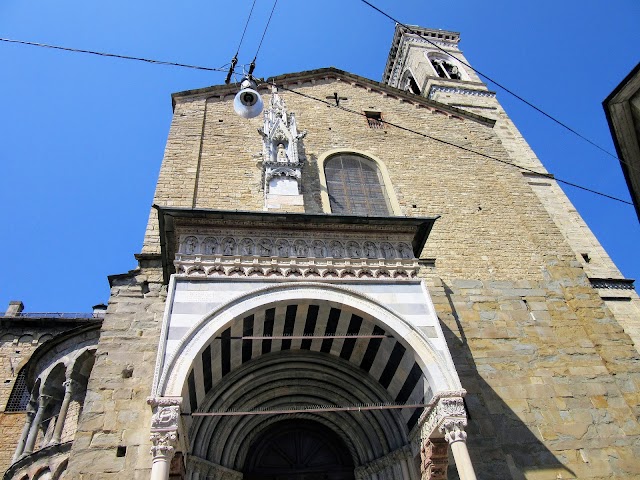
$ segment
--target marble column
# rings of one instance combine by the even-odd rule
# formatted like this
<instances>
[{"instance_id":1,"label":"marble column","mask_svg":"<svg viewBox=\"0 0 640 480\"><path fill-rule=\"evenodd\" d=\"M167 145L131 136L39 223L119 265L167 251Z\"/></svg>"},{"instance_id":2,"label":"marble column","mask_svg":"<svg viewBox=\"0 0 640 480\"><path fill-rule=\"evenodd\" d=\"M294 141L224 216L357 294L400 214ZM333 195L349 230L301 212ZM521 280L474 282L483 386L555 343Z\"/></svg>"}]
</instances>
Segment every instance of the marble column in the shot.
<instances>
[{"instance_id":1,"label":"marble column","mask_svg":"<svg viewBox=\"0 0 640 480\"><path fill-rule=\"evenodd\" d=\"M30 401L27 407L27 417L19 440L11 463L15 463L20 457L22 455L29 432L36 413L36 409L35 409Z\"/></svg>"},{"instance_id":2,"label":"marble column","mask_svg":"<svg viewBox=\"0 0 640 480\"><path fill-rule=\"evenodd\" d=\"M151 407L153 412L151 424L150 439L152 443L151 452L153 458L151 472L150 480L169 480L171 461L175 453L178 443L179 433L178 433L180 413L181 398L149 397L147 402Z\"/></svg>"},{"instance_id":3,"label":"marble column","mask_svg":"<svg viewBox=\"0 0 640 480\"><path fill-rule=\"evenodd\" d=\"M32 453L34 448L38 433L41 421L48 404L52 397L48 395L41 394L38 398L38 408L32 423L31 423L24 450L23 454L27 455Z\"/></svg>"},{"instance_id":4,"label":"marble column","mask_svg":"<svg viewBox=\"0 0 640 480\"><path fill-rule=\"evenodd\" d=\"M464 430L467 424L467 417L463 399L467 391L459 390L457 391L444 391L436 394L431 407L424 412L420 420L420 432L422 467L422 480L437 480L446 478L448 445L450 446L461 480L475 480L476 478L466 445L466 434Z\"/></svg>"},{"instance_id":5,"label":"marble column","mask_svg":"<svg viewBox=\"0 0 640 480\"><path fill-rule=\"evenodd\" d=\"M63 384L65 391L63 399L56 422L52 438L49 444L56 444L60 443L64 426L72 396L77 389L79 383L72 379L68 379Z\"/></svg>"},{"instance_id":6,"label":"marble column","mask_svg":"<svg viewBox=\"0 0 640 480\"><path fill-rule=\"evenodd\" d=\"M447 419L439 428L441 432L445 434L445 440L449 443L459 475L460 480L476 480L476 476L469 454L466 444L467 433L464 430L467 424L466 419Z\"/></svg>"}]
</instances>

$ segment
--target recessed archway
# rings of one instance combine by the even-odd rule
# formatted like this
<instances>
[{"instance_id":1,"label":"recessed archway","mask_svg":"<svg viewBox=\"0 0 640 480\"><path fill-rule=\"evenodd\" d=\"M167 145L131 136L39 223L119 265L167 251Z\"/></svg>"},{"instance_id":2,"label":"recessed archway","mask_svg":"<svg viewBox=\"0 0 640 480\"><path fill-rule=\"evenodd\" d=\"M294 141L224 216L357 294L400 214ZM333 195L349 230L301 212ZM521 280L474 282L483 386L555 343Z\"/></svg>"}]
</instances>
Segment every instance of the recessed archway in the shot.
<instances>
[{"instance_id":1,"label":"recessed archway","mask_svg":"<svg viewBox=\"0 0 640 480\"><path fill-rule=\"evenodd\" d=\"M249 449L249 456L243 470L245 480L278 480L282 479L293 480L354 480L354 465L345 445L338 435L325 426L317 422L297 419L281 421L273 424L256 439Z\"/></svg>"},{"instance_id":2,"label":"recessed archway","mask_svg":"<svg viewBox=\"0 0 640 480\"><path fill-rule=\"evenodd\" d=\"M353 289L329 284L298 282L291 284L279 283L241 295L214 310L192 326L175 345L161 374L156 392L164 397L182 397L182 426L186 441L187 473L197 478L221 471L238 478L256 465L250 464L251 450L278 423L291 420L311 422L328 434L324 438L338 437L353 466L349 473L390 469L400 478L413 478L413 454L409 444L409 433L421 414L420 406L430 400L435 392L457 387L457 379L440 347L394 310ZM381 408L354 411L351 406L374 405Z\"/></svg>"}]
</instances>

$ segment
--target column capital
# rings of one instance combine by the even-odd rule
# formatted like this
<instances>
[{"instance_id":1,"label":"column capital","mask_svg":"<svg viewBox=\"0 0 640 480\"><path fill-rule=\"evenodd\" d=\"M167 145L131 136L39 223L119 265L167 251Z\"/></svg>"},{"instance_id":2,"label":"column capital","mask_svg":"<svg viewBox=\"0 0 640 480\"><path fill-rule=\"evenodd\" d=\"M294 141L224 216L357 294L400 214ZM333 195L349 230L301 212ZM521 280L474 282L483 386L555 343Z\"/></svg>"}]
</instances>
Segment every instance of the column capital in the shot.
<instances>
[{"instance_id":1,"label":"column capital","mask_svg":"<svg viewBox=\"0 0 640 480\"><path fill-rule=\"evenodd\" d=\"M150 451L152 456L155 458L160 457L165 457L172 458L175 452L178 442L178 434L177 429L173 431L155 432L151 432L150 437L152 444Z\"/></svg>"},{"instance_id":2,"label":"column capital","mask_svg":"<svg viewBox=\"0 0 640 480\"><path fill-rule=\"evenodd\" d=\"M152 414L150 434L150 439L152 443L151 452L154 458L161 457L172 457L178 444L178 433L180 414L181 397L148 397L147 402L152 408Z\"/></svg>"},{"instance_id":3,"label":"column capital","mask_svg":"<svg viewBox=\"0 0 640 480\"><path fill-rule=\"evenodd\" d=\"M38 397L38 404L39 408L43 408L46 407L53 397L52 395L44 394L40 394Z\"/></svg>"},{"instance_id":4,"label":"column capital","mask_svg":"<svg viewBox=\"0 0 640 480\"><path fill-rule=\"evenodd\" d=\"M65 388L65 392L74 393L80 386L80 382L74 379L70 378L66 379L62 384Z\"/></svg>"},{"instance_id":5,"label":"column capital","mask_svg":"<svg viewBox=\"0 0 640 480\"><path fill-rule=\"evenodd\" d=\"M450 444L461 441L466 443L467 435L464 429L467 424L466 418L448 418L439 426L439 431L444 434L445 440Z\"/></svg>"},{"instance_id":6,"label":"column capital","mask_svg":"<svg viewBox=\"0 0 640 480\"><path fill-rule=\"evenodd\" d=\"M442 432L440 427L447 421L451 419L456 420L462 420L466 426L466 411L464 405L462 392L445 392L448 393L456 393L459 395L443 395L435 399L434 406L429 409L420 428L420 436L423 440L433 437L431 436L439 430Z\"/></svg>"}]
</instances>

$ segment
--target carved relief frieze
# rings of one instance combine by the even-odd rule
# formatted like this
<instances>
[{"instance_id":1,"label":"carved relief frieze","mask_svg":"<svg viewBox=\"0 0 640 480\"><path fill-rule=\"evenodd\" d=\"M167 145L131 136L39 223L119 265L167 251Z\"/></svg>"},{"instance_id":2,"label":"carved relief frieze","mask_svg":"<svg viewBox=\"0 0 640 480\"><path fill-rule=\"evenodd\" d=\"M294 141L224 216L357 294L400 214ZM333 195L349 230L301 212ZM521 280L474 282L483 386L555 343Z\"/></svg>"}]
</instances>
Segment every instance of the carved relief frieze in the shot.
<instances>
[{"instance_id":1,"label":"carved relief frieze","mask_svg":"<svg viewBox=\"0 0 640 480\"><path fill-rule=\"evenodd\" d=\"M447 93L451 93L465 95L469 96L486 97L495 97L495 93L490 91L473 89L465 88L451 87L445 86L435 85L431 87L428 96L429 99L433 99L438 92Z\"/></svg>"},{"instance_id":2,"label":"carved relief frieze","mask_svg":"<svg viewBox=\"0 0 640 480\"><path fill-rule=\"evenodd\" d=\"M188 276L246 276L318 278L376 278L409 279L416 278L419 266L409 243L393 238L383 241L356 239L315 238L311 236L280 238L263 231L252 237L249 232L228 232L224 235L185 234L180 237L178 251L174 263L177 274Z\"/></svg>"}]
</instances>

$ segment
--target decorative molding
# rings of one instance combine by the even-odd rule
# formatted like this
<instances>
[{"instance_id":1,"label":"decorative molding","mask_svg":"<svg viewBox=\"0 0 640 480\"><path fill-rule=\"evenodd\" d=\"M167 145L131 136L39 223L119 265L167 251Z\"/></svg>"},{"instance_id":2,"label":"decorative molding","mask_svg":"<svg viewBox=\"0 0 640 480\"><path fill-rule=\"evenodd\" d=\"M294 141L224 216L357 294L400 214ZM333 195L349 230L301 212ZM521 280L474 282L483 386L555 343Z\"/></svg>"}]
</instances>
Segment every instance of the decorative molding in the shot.
<instances>
[{"instance_id":1,"label":"decorative molding","mask_svg":"<svg viewBox=\"0 0 640 480\"><path fill-rule=\"evenodd\" d=\"M634 280L630 279L596 278L588 278L593 288L602 289L627 290L634 290Z\"/></svg>"},{"instance_id":2,"label":"decorative molding","mask_svg":"<svg viewBox=\"0 0 640 480\"><path fill-rule=\"evenodd\" d=\"M193 455L189 455L187 458L189 472L201 474L199 478L222 480L240 480L244 477L242 473L225 467Z\"/></svg>"},{"instance_id":3,"label":"decorative molding","mask_svg":"<svg viewBox=\"0 0 640 480\"><path fill-rule=\"evenodd\" d=\"M448 460L448 443L441 439L426 439L421 442L420 454L421 458L421 480L446 480L447 476Z\"/></svg>"},{"instance_id":4,"label":"decorative molding","mask_svg":"<svg viewBox=\"0 0 640 480\"><path fill-rule=\"evenodd\" d=\"M180 406L182 401L182 397L148 397L147 402L151 407L153 412L151 421L150 438L152 445L150 450L153 457L172 457L178 444L178 440L179 436L178 431L180 415Z\"/></svg>"},{"instance_id":5,"label":"decorative molding","mask_svg":"<svg viewBox=\"0 0 640 480\"><path fill-rule=\"evenodd\" d=\"M365 480L370 479L373 475L377 475L387 470L392 469L396 466L400 467L402 461L408 462L412 461L411 449L410 445L406 445L393 451L384 456L362 465L356 468L354 472L356 479L361 480Z\"/></svg>"},{"instance_id":6,"label":"decorative molding","mask_svg":"<svg viewBox=\"0 0 640 480\"><path fill-rule=\"evenodd\" d=\"M409 243L392 239L377 241L336 237L278 238L274 235L266 237L247 236L247 232L241 233L230 232L225 236L184 234L180 236L180 247L173 263L179 276L207 277L218 276L249 277L261 277L375 279L385 278L402 279L413 279L417 277L419 268L418 262Z\"/></svg>"},{"instance_id":7,"label":"decorative molding","mask_svg":"<svg viewBox=\"0 0 640 480\"><path fill-rule=\"evenodd\" d=\"M464 405L463 398L466 394L466 390L462 389L437 392L424 410L415 426L408 436L413 439L419 438L423 439L427 439L431 437L448 417L466 419L466 411Z\"/></svg>"},{"instance_id":8,"label":"decorative molding","mask_svg":"<svg viewBox=\"0 0 640 480\"><path fill-rule=\"evenodd\" d=\"M471 96L482 97L488 97L492 98L496 96L495 92L492 92L484 90L478 90L465 88L435 85L430 88L428 98L432 101L436 93L440 92L447 93L451 93Z\"/></svg>"},{"instance_id":9,"label":"decorative molding","mask_svg":"<svg viewBox=\"0 0 640 480\"><path fill-rule=\"evenodd\" d=\"M327 259L416 260L409 243L390 238L384 240L322 236L321 238L315 236L278 238L276 232L254 232L239 232L227 231L225 235L187 234L180 235L178 252L176 258L195 256L202 258L215 257L256 257L289 259L306 258Z\"/></svg>"}]
</instances>

